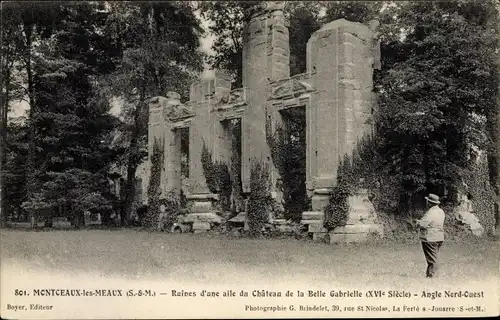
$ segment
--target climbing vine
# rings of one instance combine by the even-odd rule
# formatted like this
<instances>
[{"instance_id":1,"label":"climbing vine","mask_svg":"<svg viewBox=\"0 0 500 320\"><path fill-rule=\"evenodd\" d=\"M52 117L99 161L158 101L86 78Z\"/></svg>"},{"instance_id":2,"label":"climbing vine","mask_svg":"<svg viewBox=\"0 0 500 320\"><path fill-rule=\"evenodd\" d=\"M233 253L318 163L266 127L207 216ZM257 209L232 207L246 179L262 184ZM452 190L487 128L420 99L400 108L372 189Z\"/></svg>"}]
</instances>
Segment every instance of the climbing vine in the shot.
<instances>
[{"instance_id":1,"label":"climbing vine","mask_svg":"<svg viewBox=\"0 0 500 320\"><path fill-rule=\"evenodd\" d=\"M232 148L231 159L231 170L230 170L232 185L232 203L231 210L233 213L235 215L243 210L243 196L241 172L241 130L241 121L233 120L232 125L232 140L231 144Z\"/></svg>"},{"instance_id":2,"label":"climbing vine","mask_svg":"<svg viewBox=\"0 0 500 320\"><path fill-rule=\"evenodd\" d=\"M274 132L270 132L270 125L267 126L267 142L270 148L273 163L276 167L280 177L280 182L277 186L283 194L283 204L285 212L285 218L293 220L297 222L300 221L302 212L307 210L310 202L306 192L306 173L305 166L306 162L305 133L305 117L295 113L302 110L298 109L290 112L292 113L286 117L287 126L277 126Z\"/></svg>"},{"instance_id":3,"label":"climbing vine","mask_svg":"<svg viewBox=\"0 0 500 320\"><path fill-rule=\"evenodd\" d=\"M264 224L269 221L269 214L273 201L270 191L269 168L268 164L254 159L251 165L250 188L251 189L248 201L247 210L247 219L250 233L253 237L261 234Z\"/></svg>"},{"instance_id":4,"label":"climbing vine","mask_svg":"<svg viewBox=\"0 0 500 320\"><path fill-rule=\"evenodd\" d=\"M348 199L351 192L351 188L349 184L349 177L351 170L350 160L346 157L339 166L337 172L337 184L334 186L330 195L329 202L324 211L325 216L324 223L324 227L329 230L335 229L336 227L345 226L348 220L349 204Z\"/></svg>"},{"instance_id":5,"label":"climbing vine","mask_svg":"<svg viewBox=\"0 0 500 320\"><path fill-rule=\"evenodd\" d=\"M350 156L346 155L339 165L337 172L337 181L331 192L328 205L325 208L325 213L324 228L331 230L339 226L343 226L347 223L349 210L349 196L353 195L358 189L367 189L371 199L380 190L377 178L381 173L377 169L377 155L373 139L369 137L365 137L360 140Z\"/></svg>"},{"instance_id":6,"label":"climbing vine","mask_svg":"<svg viewBox=\"0 0 500 320\"><path fill-rule=\"evenodd\" d=\"M231 209L231 203L232 181L228 165L221 161L212 161L212 155L204 142L203 144L201 158L202 166L207 185L210 191L215 194L219 194L221 206L223 210L228 211Z\"/></svg>"},{"instance_id":7,"label":"climbing vine","mask_svg":"<svg viewBox=\"0 0 500 320\"><path fill-rule=\"evenodd\" d=\"M161 173L163 168L162 164L164 158L163 143L159 141L155 138L153 146L153 152L151 158L151 171L149 184L148 189L148 201L149 205L144 221L144 226L149 229L159 229L160 209L160 196L161 190L160 186L161 182Z\"/></svg>"}]
</instances>

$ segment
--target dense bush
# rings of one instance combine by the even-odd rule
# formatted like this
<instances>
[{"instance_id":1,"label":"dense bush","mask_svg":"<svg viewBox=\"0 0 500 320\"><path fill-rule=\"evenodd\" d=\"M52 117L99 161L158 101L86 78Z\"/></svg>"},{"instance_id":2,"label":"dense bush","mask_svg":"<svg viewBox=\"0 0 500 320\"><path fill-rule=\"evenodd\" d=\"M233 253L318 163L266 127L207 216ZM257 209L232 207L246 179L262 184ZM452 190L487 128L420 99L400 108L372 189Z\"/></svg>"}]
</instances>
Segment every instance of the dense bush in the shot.
<instances>
[{"instance_id":1,"label":"dense bush","mask_svg":"<svg viewBox=\"0 0 500 320\"><path fill-rule=\"evenodd\" d=\"M249 196L247 208L247 219L251 236L256 236L261 234L263 226L269 221L269 214L273 200L270 191L269 168L268 164L263 162L254 160L251 167L250 187L251 191Z\"/></svg>"}]
</instances>

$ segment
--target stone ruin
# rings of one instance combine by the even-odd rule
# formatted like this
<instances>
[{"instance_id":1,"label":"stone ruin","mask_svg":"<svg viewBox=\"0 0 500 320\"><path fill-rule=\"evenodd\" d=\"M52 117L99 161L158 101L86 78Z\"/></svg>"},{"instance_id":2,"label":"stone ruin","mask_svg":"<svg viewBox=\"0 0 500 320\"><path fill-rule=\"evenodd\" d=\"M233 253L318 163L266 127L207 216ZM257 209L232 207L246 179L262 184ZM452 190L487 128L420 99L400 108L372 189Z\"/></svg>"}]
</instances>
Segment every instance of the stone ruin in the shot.
<instances>
[{"instance_id":1,"label":"stone ruin","mask_svg":"<svg viewBox=\"0 0 500 320\"><path fill-rule=\"evenodd\" d=\"M330 190L336 181L336 173L341 158L353 152L357 142L364 136L372 134L373 126L372 121L376 100L372 80L373 70L380 65L379 43L376 39L377 22L373 21L366 25L341 19L326 24L312 35L307 44L307 73L290 76L289 60L290 56L288 22L283 13L283 4L278 2L266 2L250 16L244 27L243 70L243 87L231 91L231 78L217 71L211 78L191 84L189 101L185 104L180 102L180 95L169 91L166 96L151 99L149 107L149 158L141 177L142 190L147 190L150 161L155 138L164 143L164 167L161 178L162 194L181 191L181 129L189 130L189 165L188 190L183 190L189 202L190 212L184 219L195 232L202 232L210 229L212 223L221 220L214 207L219 195L210 193L200 160L204 143L214 159L231 163L231 140L228 124L232 119L239 119L241 124L241 174L243 193L248 194L250 190L251 159L256 158L272 163L266 133L283 121L283 111L299 107L305 108L306 132L306 188L312 202L312 211L302 213L302 221L316 240L323 239L328 233L323 227L323 210L328 202ZM365 192L361 192L349 199L351 206L348 225L331 231L330 242L342 242L361 241L371 232L381 233L382 229L376 222L376 213ZM272 193L276 197L279 193L275 185L278 174L275 169L271 171ZM143 202L147 203L147 194L142 194Z\"/></svg>"}]
</instances>

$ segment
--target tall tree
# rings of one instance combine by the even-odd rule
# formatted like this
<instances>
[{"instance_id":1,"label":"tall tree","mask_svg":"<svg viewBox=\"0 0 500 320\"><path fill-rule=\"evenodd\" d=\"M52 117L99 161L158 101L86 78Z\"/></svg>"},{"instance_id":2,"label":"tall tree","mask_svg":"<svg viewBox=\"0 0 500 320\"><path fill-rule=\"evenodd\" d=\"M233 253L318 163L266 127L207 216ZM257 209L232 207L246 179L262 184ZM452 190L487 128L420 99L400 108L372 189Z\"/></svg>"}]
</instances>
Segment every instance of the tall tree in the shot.
<instances>
[{"instance_id":1,"label":"tall tree","mask_svg":"<svg viewBox=\"0 0 500 320\"><path fill-rule=\"evenodd\" d=\"M2 166L2 184L3 198L2 217L4 224L8 216L19 216L19 209L22 203L26 200L25 187L26 174L24 165L27 157L27 128L22 121L9 121L8 126L2 129L6 132L6 142L3 150L5 158L5 162Z\"/></svg>"},{"instance_id":2,"label":"tall tree","mask_svg":"<svg viewBox=\"0 0 500 320\"><path fill-rule=\"evenodd\" d=\"M203 58L199 48L199 37L202 30L200 23L194 15L191 5L185 2L144 2L140 3L111 3L111 14L107 24L114 36L114 40L123 50L123 55L119 68L108 78L109 94L123 99L122 112L126 122L123 132L128 146L126 158L127 173L125 197L123 205L122 219L126 220L131 214L135 191L135 176L138 165L143 161L146 155L147 101L152 97L158 95L165 95L168 90L180 92L183 97L187 96L189 85L195 76L197 72L201 71Z\"/></svg>"},{"instance_id":3,"label":"tall tree","mask_svg":"<svg viewBox=\"0 0 500 320\"><path fill-rule=\"evenodd\" d=\"M384 59L380 88L380 129L385 141L385 154L388 160L387 164L401 180L402 203L417 203L423 193L431 191L448 196L449 201L454 202L460 169L469 165L474 146L484 147L486 142L484 134L485 123L483 115L495 106L495 70L491 59L494 53L496 35L485 27L485 7L479 2L460 2L409 2L400 7L398 22L408 32L406 37L392 43L385 51L391 54L389 59Z\"/></svg>"},{"instance_id":4,"label":"tall tree","mask_svg":"<svg viewBox=\"0 0 500 320\"><path fill-rule=\"evenodd\" d=\"M2 46L2 57L6 67L11 63L20 69L19 75L22 75L22 81L25 92L21 96L27 99L29 106L29 115L27 120L29 124L35 116L36 111L34 85L34 56L33 51L36 45L48 39L57 23L60 18L59 11L60 3L43 3L31 1L22 3L10 2L2 6L2 31L3 35L9 32L15 37L14 41L10 41L7 46ZM36 189L37 173L35 164L36 150L36 139L34 125L28 125L29 131L29 152L26 161L27 172L26 181L26 191L31 196ZM2 102L3 121L6 121L6 114L9 97L14 78L12 78L12 69L7 68L1 70L7 77L2 79L3 90L6 89L3 104ZM14 61L7 62L13 57Z\"/></svg>"},{"instance_id":5,"label":"tall tree","mask_svg":"<svg viewBox=\"0 0 500 320\"><path fill-rule=\"evenodd\" d=\"M26 89L25 96L29 104L29 112L26 124L28 147L26 159L26 192L23 207L34 214L44 209L51 215L64 198L65 193L55 192L60 189L73 194L65 199L72 199L73 203L83 201L81 197L90 196L105 190L104 178L106 173L105 169L113 157L112 152L101 142L106 139L114 120L108 115L109 107L106 100L98 91L97 73L111 69L113 52L106 47L109 43L102 32L104 23L102 3L87 2L78 4L67 2L50 3L26 2L9 5L3 13L10 13L18 18L10 21L11 28L19 27L21 35L15 45L23 84ZM63 181L78 181L87 184L90 188L70 187ZM92 177L92 183L88 184L85 177Z\"/></svg>"},{"instance_id":6,"label":"tall tree","mask_svg":"<svg viewBox=\"0 0 500 320\"><path fill-rule=\"evenodd\" d=\"M215 39L212 48L216 54L207 57L208 64L213 68L225 71L233 76L233 88L240 88L242 85L242 70L243 30L244 21L248 18L248 9L261 1L200 1L199 4L200 13L203 18L212 22L208 29L210 33L214 35Z\"/></svg>"},{"instance_id":7,"label":"tall tree","mask_svg":"<svg viewBox=\"0 0 500 320\"><path fill-rule=\"evenodd\" d=\"M495 51L496 55L490 55L490 62L496 69L496 78L493 71L491 87L492 91L496 97L496 107L492 104L487 113L487 127L490 144L488 150L488 157L490 184L492 185L495 196L494 202L495 228L496 234L500 234L500 64L498 60L498 53L500 49L500 3L497 2L495 7L492 1L487 1L484 5L483 14L479 16L480 21L484 21L485 27L496 34ZM470 14L477 14L472 9Z\"/></svg>"},{"instance_id":8,"label":"tall tree","mask_svg":"<svg viewBox=\"0 0 500 320\"><path fill-rule=\"evenodd\" d=\"M306 60L307 62L306 51L307 43L312 34L321 27L321 20L320 16L321 6L319 2L298 2L290 1L286 7L286 12L290 22L289 36L290 52L290 74L293 75L306 72Z\"/></svg>"},{"instance_id":9,"label":"tall tree","mask_svg":"<svg viewBox=\"0 0 500 320\"><path fill-rule=\"evenodd\" d=\"M6 216L8 215L8 208L6 198L6 189L4 185L4 171L7 160L7 136L8 114L10 110L10 101L20 98L19 94L21 91L16 68L18 64L18 50L17 42L20 37L21 30L19 24L15 21L19 18L14 10L6 10L2 12L1 27L1 76L1 81L0 122L0 205L0 226L4 225Z\"/></svg>"},{"instance_id":10,"label":"tall tree","mask_svg":"<svg viewBox=\"0 0 500 320\"><path fill-rule=\"evenodd\" d=\"M378 19L383 5L383 1L329 1L325 3L326 11L323 21L326 22L333 21L339 19L345 19L349 21L365 23L373 19Z\"/></svg>"}]
</instances>

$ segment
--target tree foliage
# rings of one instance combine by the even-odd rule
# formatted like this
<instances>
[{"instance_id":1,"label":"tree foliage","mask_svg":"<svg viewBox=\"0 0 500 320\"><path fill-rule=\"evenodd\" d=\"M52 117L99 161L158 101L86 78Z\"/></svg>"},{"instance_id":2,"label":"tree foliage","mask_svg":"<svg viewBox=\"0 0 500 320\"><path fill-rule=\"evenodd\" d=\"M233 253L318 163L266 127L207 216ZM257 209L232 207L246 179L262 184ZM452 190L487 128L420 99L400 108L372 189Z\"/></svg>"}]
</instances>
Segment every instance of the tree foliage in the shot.
<instances>
[{"instance_id":1,"label":"tree foliage","mask_svg":"<svg viewBox=\"0 0 500 320\"><path fill-rule=\"evenodd\" d=\"M327 22L332 21L339 19L345 19L349 21L356 22L365 23L371 20L376 19L380 17L380 12L383 5L383 1L328 1L325 5L326 12L323 21Z\"/></svg>"},{"instance_id":2,"label":"tree foliage","mask_svg":"<svg viewBox=\"0 0 500 320\"><path fill-rule=\"evenodd\" d=\"M71 216L79 215L85 210L108 207L110 199L106 178L108 165L113 161L114 153L108 145L102 143L108 136L115 123L113 117L108 114L109 105L100 92L95 76L106 69L101 67L110 61L108 47L101 47L108 42L101 40L106 37L101 33L103 20L99 10L101 6L96 3L73 4L64 2L47 4L29 2L8 7L4 12L18 18L11 20L11 28L21 30L21 36L11 47L17 54L17 75L27 91L21 95L29 102L29 114L21 130L26 130L26 134L18 144L27 143L25 162L23 194L17 194L22 201L22 208L35 215L43 214L49 217L62 213ZM8 172L20 171L8 166ZM16 187L19 181L15 178L12 182ZM11 150L16 153L16 147L12 144ZM19 158L23 153L12 159Z\"/></svg>"},{"instance_id":3,"label":"tree foliage","mask_svg":"<svg viewBox=\"0 0 500 320\"><path fill-rule=\"evenodd\" d=\"M460 169L469 166L475 157L475 148L485 148L487 141L484 128L487 114L496 107L497 81L494 53L498 46L498 33L486 25L493 17L494 11L493 2L458 1L454 2L409 2L401 6L397 25L407 31L406 38L383 44L385 57L378 84L380 96L378 125L380 136L384 137L383 153L392 175L399 177L402 199L406 204L418 202L426 192L433 192L446 197L453 203L456 199L456 187Z\"/></svg>"},{"instance_id":4,"label":"tree foliage","mask_svg":"<svg viewBox=\"0 0 500 320\"><path fill-rule=\"evenodd\" d=\"M59 29L54 30L51 38L37 48L37 55L33 57L34 69L33 93L37 111L32 114L30 120L35 132L37 150L35 158L35 166L41 169L37 177L37 192L34 199L30 199L24 204L24 208L45 208L41 203L44 198L48 207L64 206L68 207L72 215L80 214L85 210L109 207L109 200L105 196L108 191L106 183L106 171L115 156L109 146L102 143L109 135L115 123L113 117L108 114L110 106L100 92L94 80L99 67L93 52L95 46L94 37L100 32L92 25L82 26L83 15L91 21L94 9L90 6L80 5L76 7L70 6L61 8L65 18L59 22Z\"/></svg>"},{"instance_id":5,"label":"tree foliage","mask_svg":"<svg viewBox=\"0 0 500 320\"><path fill-rule=\"evenodd\" d=\"M186 2L144 2L128 3L112 2L110 11L105 30L111 35L112 41L122 53L121 59L117 68L107 79L108 95L121 98L124 125L121 129L122 143L127 146L127 152L123 157L127 167L126 188L122 217L126 221L131 216L136 185L135 176L137 168L146 157L147 123L148 116L147 101L154 96L163 95L174 88L185 98L190 84L202 66L202 55L199 49L199 37L201 30L200 24L194 15L190 4Z\"/></svg>"}]
</instances>

